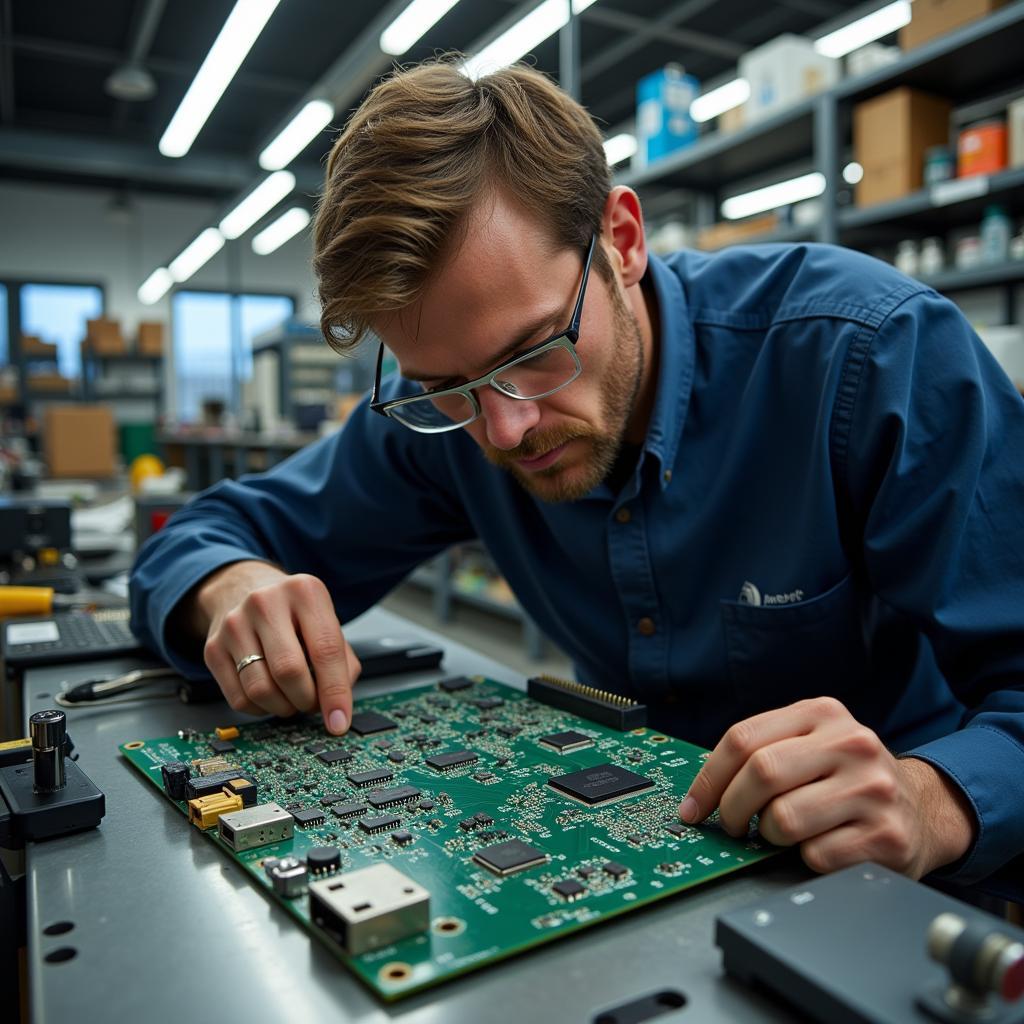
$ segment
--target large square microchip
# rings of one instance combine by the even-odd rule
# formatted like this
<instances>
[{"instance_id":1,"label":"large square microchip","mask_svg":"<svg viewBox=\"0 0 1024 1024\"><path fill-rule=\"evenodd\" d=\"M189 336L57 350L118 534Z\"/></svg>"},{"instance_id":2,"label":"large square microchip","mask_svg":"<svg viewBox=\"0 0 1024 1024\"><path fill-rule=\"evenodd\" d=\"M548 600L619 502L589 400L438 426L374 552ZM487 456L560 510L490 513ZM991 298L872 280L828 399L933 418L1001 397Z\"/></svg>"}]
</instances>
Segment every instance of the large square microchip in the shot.
<instances>
[{"instance_id":1,"label":"large square microchip","mask_svg":"<svg viewBox=\"0 0 1024 1024\"><path fill-rule=\"evenodd\" d=\"M549 786L567 795L591 806L608 802L652 788L655 784L649 779L611 763L605 764L549 779Z\"/></svg>"},{"instance_id":2,"label":"large square microchip","mask_svg":"<svg viewBox=\"0 0 1024 1024\"><path fill-rule=\"evenodd\" d=\"M549 855L517 839L507 841L480 849L473 855L473 859L496 874L506 876L547 862Z\"/></svg>"},{"instance_id":3,"label":"large square microchip","mask_svg":"<svg viewBox=\"0 0 1024 1024\"><path fill-rule=\"evenodd\" d=\"M368 735L396 728L398 723L375 711L366 711L353 714L351 724L351 731L360 736Z\"/></svg>"}]
</instances>

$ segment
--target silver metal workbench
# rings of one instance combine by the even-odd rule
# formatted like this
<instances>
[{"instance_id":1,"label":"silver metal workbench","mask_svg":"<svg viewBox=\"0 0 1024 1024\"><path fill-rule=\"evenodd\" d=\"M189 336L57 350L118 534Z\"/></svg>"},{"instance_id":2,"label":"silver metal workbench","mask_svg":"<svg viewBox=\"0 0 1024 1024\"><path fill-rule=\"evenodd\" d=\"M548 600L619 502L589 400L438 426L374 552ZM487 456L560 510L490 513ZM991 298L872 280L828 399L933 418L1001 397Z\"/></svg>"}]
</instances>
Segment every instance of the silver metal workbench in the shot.
<instances>
[{"instance_id":1,"label":"silver metal workbench","mask_svg":"<svg viewBox=\"0 0 1024 1024\"><path fill-rule=\"evenodd\" d=\"M324 1022L336 1021L468 1024L534 1024L584 1022L631 999L665 990L684 994L687 1006L657 1017L657 1023L783 1021L798 1019L724 977L713 935L716 914L808 877L793 857L774 860L391 1005L383 1004L283 911L269 902L217 848L193 829L119 756L120 742L171 734L187 724L204 729L245 719L222 704L186 706L171 698L68 711L68 728L85 771L106 794L106 816L98 830L31 846L26 852L30 1007L34 1022L143 1020L148 1024ZM445 646L445 669L359 684L356 696L406 688L454 674L484 674L516 686L524 682L495 662L386 612L376 609L348 626L348 635L417 634ZM131 664L130 660L32 669L22 683L25 715L53 705L52 695L64 685Z\"/></svg>"}]
</instances>

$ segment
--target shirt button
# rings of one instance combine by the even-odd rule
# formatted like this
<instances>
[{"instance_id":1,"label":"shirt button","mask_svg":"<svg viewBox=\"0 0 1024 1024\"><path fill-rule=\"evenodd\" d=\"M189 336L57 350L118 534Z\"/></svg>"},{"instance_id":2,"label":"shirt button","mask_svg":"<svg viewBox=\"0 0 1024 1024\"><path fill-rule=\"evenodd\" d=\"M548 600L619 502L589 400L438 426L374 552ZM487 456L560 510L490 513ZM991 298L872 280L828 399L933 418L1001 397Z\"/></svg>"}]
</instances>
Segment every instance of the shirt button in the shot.
<instances>
[{"instance_id":1,"label":"shirt button","mask_svg":"<svg viewBox=\"0 0 1024 1024\"><path fill-rule=\"evenodd\" d=\"M670 482L672 478L672 470L665 470L663 474L663 478L666 483Z\"/></svg>"},{"instance_id":2,"label":"shirt button","mask_svg":"<svg viewBox=\"0 0 1024 1024\"><path fill-rule=\"evenodd\" d=\"M656 631L656 627L654 621L649 617L642 617L637 623L638 632L645 637L651 637Z\"/></svg>"},{"instance_id":3,"label":"shirt button","mask_svg":"<svg viewBox=\"0 0 1024 1024\"><path fill-rule=\"evenodd\" d=\"M622 507L616 512L615 517L618 523L623 524L629 523L631 519L631 513L628 507Z\"/></svg>"}]
</instances>

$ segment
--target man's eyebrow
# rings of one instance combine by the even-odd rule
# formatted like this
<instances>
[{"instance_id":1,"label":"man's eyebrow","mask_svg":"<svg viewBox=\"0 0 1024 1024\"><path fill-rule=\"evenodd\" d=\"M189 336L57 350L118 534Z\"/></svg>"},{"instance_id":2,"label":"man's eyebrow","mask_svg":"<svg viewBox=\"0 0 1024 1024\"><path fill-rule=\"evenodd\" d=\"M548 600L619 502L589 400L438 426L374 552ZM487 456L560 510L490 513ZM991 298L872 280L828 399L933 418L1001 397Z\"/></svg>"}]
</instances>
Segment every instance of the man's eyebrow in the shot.
<instances>
[{"instance_id":1,"label":"man's eyebrow","mask_svg":"<svg viewBox=\"0 0 1024 1024\"><path fill-rule=\"evenodd\" d=\"M489 361L488 367L493 368L510 358L529 341L546 327L554 327L563 311L559 309L537 319L524 327L514 339ZM422 382L441 380L446 382L455 378L447 377L442 378L438 373L429 374L403 369L401 375L406 380ZM486 368L482 373L468 379L473 379L487 372Z\"/></svg>"}]
</instances>

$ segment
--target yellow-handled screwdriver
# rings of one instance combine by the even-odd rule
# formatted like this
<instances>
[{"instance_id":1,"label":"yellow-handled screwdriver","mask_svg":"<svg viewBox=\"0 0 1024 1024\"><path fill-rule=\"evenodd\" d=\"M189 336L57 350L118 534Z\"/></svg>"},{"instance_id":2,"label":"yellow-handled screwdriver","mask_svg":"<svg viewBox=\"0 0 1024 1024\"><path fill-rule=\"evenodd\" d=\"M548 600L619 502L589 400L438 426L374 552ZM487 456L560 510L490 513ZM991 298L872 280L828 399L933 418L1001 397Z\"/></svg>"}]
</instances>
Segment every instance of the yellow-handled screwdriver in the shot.
<instances>
[{"instance_id":1,"label":"yellow-handled screwdriver","mask_svg":"<svg viewBox=\"0 0 1024 1024\"><path fill-rule=\"evenodd\" d=\"M52 587L34 586L0 586L0 618L18 616L45 616L57 609L65 609L81 605L81 599L76 599L68 595L56 594Z\"/></svg>"}]
</instances>

